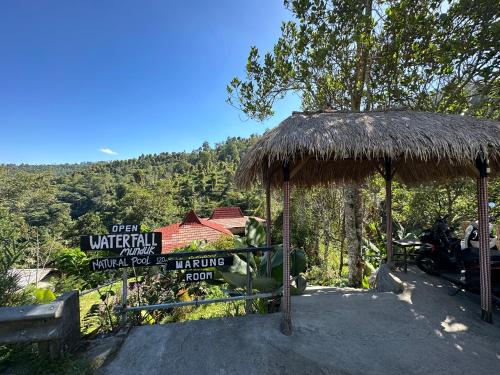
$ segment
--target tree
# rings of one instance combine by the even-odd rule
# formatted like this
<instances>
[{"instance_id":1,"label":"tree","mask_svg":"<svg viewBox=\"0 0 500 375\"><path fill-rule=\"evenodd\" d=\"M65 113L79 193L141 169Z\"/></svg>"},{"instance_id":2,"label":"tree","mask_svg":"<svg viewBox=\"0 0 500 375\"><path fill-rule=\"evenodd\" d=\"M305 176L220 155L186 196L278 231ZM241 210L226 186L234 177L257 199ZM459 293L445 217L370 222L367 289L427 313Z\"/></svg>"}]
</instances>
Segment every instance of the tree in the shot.
<instances>
[{"instance_id":1,"label":"tree","mask_svg":"<svg viewBox=\"0 0 500 375\"><path fill-rule=\"evenodd\" d=\"M13 306L25 302L25 294L18 291L19 276L12 273L12 269L19 265L22 261L23 252L26 246L26 241L22 238L26 231L26 226L21 218L13 214L8 213L6 209L0 207L0 306Z\"/></svg>"},{"instance_id":2,"label":"tree","mask_svg":"<svg viewBox=\"0 0 500 375\"><path fill-rule=\"evenodd\" d=\"M234 78L228 86L228 102L244 111L249 117L262 120L272 116L274 103L291 91L301 95L303 110L346 110L359 111L400 107L498 117L498 101L494 95L500 91L499 69L500 54L497 46L499 3L492 0L461 1L417 0L412 1L402 0L285 0L284 4L293 14L294 20L282 23L280 36L273 49L261 58L256 46L251 47L246 67L246 79ZM362 274L360 252L362 230L361 200L358 186L348 186L345 197L345 228L350 261L349 270L350 284L360 286Z\"/></svg>"},{"instance_id":3,"label":"tree","mask_svg":"<svg viewBox=\"0 0 500 375\"><path fill-rule=\"evenodd\" d=\"M125 223L137 223L142 224L150 228L154 228L174 221L177 216L177 211L173 205L173 201L171 195L160 189L146 189L138 187L129 188L123 198L118 201L115 219Z\"/></svg>"},{"instance_id":4,"label":"tree","mask_svg":"<svg viewBox=\"0 0 500 375\"><path fill-rule=\"evenodd\" d=\"M71 246L78 247L80 243L80 236L85 235L91 235L106 234L108 231L106 227L103 223L101 218L99 214L95 212L87 212L74 221L71 229L71 233L69 234L71 242L70 243Z\"/></svg>"}]
</instances>

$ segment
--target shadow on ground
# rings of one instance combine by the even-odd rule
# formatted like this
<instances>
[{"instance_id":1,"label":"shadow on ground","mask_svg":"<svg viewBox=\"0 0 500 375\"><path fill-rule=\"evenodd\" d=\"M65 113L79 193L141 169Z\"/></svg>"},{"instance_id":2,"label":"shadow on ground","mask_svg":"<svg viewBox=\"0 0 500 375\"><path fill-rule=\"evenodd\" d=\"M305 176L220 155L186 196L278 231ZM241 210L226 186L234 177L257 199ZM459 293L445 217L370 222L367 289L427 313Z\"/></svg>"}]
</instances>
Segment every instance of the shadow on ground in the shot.
<instances>
[{"instance_id":1,"label":"shadow on ground","mask_svg":"<svg viewBox=\"0 0 500 375\"><path fill-rule=\"evenodd\" d=\"M311 287L306 295L292 298L294 333L290 338L279 333L280 314L208 320L158 326L137 327L131 331L114 360L101 371L106 374L252 374L447 374L455 373L492 374L500 367L500 315L496 312L494 318L497 324L491 325L481 321L477 302L462 293L451 297L451 286L448 282L423 274L418 270L410 268L408 274L397 274L406 283L403 294L377 293L348 289Z\"/></svg>"}]
</instances>

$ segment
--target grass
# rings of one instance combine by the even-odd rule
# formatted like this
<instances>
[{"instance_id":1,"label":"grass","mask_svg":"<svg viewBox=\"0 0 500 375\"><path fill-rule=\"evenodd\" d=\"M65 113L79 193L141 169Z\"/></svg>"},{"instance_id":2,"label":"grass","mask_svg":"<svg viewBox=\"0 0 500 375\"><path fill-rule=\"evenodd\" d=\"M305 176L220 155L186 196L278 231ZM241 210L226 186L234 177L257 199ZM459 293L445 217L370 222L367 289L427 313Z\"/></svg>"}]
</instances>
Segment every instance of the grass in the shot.
<instances>
[{"instance_id":1,"label":"grass","mask_svg":"<svg viewBox=\"0 0 500 375\"><path fill-rule=\"evenodd\" d=\"M24 344L22 345L12 345L0 346L0 374L28 375L63 374L92 374L93 372L88 363L78 358L78 354L69 354L57 360L52 360L42 353L40 353L36 344ZM245 311L245 301L227 303L219 303L194 307L186 307L177 309L173 314L169 314L161 323L177 322L243 315ZM80 297L80 319L82 336L88 334L99 328L99 322L97 317L91 317L87 316L93 305L102 303L100 295L110 290L120 296L122 285L121 280ZM212 287L206 298L218 298L226 296L218 287ZM136 278L129 278L129 282L134 282Z\"/></svg>"},{"instance_id":2,"label":"grass","mask_svg":"<svg viewBox=\"0 0 500 375\"><path fill-rule=\"evenodd\" d=\"M0 346L0 374L19 375L44 375L48 374L52 375L67 374L92 375L93 371L87 362L78 358L76 354L68 354L56 360L52 360L43 353L39 351L37 344L17 344L15 345Z\"/></svg>"},{"instance_id":3,"label":"grass","mask_svg":"<svg viewBox=\"0 0 500 375\"><path fill-rule=\"evenodd\" d=\"M191 306L181 307L173 309L174 310L161 320L161 324L198 320L235 316L244 314L245 309L245 305L244 301L235 301L237 302L218 303L203 305L197 307ZM227 297L226 293L221 290L218 286L210 286L208 291L204 298L205 299L213 299Z\"/></svg>"},{"instance_id":4,"label":"grass","mask_svg":"<svg viewBox=\"0 0 500 375\"><path fill-rule=\"evenodd\" d=\"M83 335L89 334L90 333L97 329L99 324L97 318L89 318L85 319L93 305L98 304L102 302L99 292L97 290L80 297L80 317L81 331ZM122 282L120 281L113 284L104 287L100 289L101 294L112 289L116 294L120 294L122 286ZM133 280L129 278L129 281L134 281L135 279L134 277Z\"/></svg>"},{"instance_id":5,"label":"grass","mask_svg":"<svg viewBox=\"0 0 500 375\"><path fill-rule=\"evenodd\" d=\"M241 315L244 311L245 302L241 301L236 302L222 303L216 303L207 305L199 306L189 313L188 313L183 321L187 321L196 320L216 318L232 316Z\"/></svg>"},{"instance_id":6,"label":"grass","mask_svg":"<svg viewBox=\"0 0 500 375\"><path fill-rule=\"evenodd\" d=\"M94 374L89 365L75 354L68 354L57 360L52 360L43 353L38 350L37 344L17 344L13 345L0 346L0 374L26 375L51 374ZM80 314L81 334L85 335L92 332L99 327L99 323L97 317L85 318L93 305L101 303L99 291L94 291L80 297ZM111 290L120 295L122 284L121 281L104 287L100 289L101 294ZM135 281L135 277L128 280Z\"/></svg>"}]
</instances>

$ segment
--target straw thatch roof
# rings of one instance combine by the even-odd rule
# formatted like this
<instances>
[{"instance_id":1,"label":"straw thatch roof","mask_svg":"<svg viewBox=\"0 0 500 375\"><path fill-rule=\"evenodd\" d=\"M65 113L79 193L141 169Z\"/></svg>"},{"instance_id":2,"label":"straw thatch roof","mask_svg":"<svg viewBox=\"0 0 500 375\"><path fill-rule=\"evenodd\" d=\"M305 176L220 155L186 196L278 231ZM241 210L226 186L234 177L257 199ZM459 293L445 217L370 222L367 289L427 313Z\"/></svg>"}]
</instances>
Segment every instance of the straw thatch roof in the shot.
<instances>
[{"instance_id":1,"label":"straw thatch roof","mask_svg":"<svg viewBox=\"0 0 500 375\"><path fill-rule=\"evenodd\" d=\"M401 110L393 111L294 113L275 128L265 133L262 137L244 156L236 174L236 184L241 187L248 187L260 180L269 179L274 186L281 186L283 179L282 166L285 161L290 165L292 184L306 186L331 182L361 182L379 169L385 158L390 158L395 169L395 177L405 183L413 184L433 180L440 180L466 176L474 177L478 175L475 165L476 158L488 155L492 174L500 174L500 122L465 116Z\"/></svg>"}]
</instances>

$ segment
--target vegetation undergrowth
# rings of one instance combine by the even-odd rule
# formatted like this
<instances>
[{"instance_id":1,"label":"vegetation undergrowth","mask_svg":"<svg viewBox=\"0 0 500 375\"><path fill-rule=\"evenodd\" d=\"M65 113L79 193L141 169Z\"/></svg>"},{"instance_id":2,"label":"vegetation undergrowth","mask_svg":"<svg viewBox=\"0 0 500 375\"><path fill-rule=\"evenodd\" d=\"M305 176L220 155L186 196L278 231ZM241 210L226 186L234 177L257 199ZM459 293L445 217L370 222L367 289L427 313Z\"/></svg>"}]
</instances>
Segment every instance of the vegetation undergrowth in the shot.
<instances>
[{"instance_id":1,"label":"vegetation undergrowth","mask_svg":"<svg viewBox=\"0 0 500 375\"><path fill-rule=\"evenodd\" d=\"M17 345L8 345L0 346L0 374L11 375L71 375L75 374L84 375L90 375L94 373L89 364L84 360L78 357L78 354L67 354L56 360L51 359L44 353L39 350L37 344L21 344Z\"/></svg>"}]
</instances>

